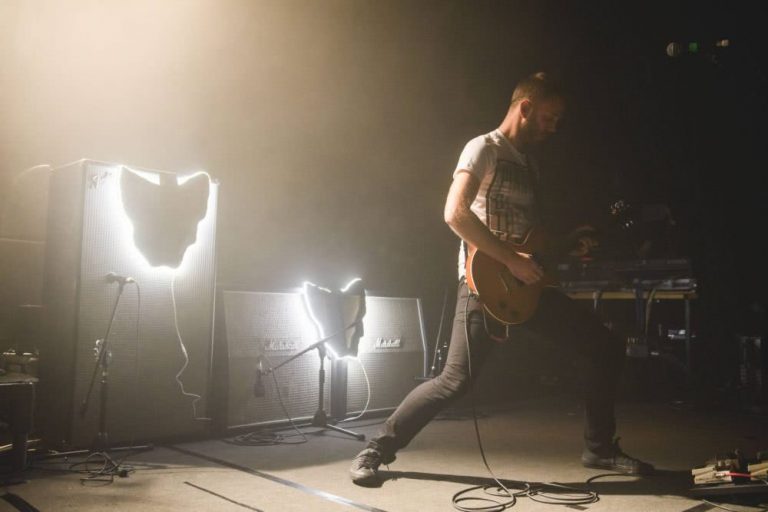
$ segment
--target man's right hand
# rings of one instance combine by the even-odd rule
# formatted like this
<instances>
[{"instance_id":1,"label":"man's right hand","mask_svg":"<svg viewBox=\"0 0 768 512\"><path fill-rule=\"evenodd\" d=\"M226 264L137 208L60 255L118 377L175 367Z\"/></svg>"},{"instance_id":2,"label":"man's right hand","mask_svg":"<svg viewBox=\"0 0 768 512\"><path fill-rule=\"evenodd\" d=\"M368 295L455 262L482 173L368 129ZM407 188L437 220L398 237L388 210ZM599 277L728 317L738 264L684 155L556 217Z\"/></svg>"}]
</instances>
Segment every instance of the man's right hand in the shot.
<instances>
[{"instance_id":1,"label":"man's right hand","mask_svg":"<svg viewBox=\"0 0 768 512\"><path fill-rule=\"evenodd\" d=\"M512 275L527 285L535 284L537 282L542 279L544 272L540 265L531 258L514 253L509 256L505 262L505 266L508 268Z\"/></svg>"},{"instance_id":2,"label":"man's right hand","mask_svg":"<svg viewBox=\"0 0 768 512\"><path fill-rule=\"evenodd\" d=\"M543 276L543 271L536 262L515 252L511 251L507 245L497 239L471 210L471 205L479 190L480 181L468 171L458 172L455 176L448 194L444 211L445 221L458 236L497 261L503 262L515 278L526 284L533 284L539 281Z\"/></svg>"}]
</instances>

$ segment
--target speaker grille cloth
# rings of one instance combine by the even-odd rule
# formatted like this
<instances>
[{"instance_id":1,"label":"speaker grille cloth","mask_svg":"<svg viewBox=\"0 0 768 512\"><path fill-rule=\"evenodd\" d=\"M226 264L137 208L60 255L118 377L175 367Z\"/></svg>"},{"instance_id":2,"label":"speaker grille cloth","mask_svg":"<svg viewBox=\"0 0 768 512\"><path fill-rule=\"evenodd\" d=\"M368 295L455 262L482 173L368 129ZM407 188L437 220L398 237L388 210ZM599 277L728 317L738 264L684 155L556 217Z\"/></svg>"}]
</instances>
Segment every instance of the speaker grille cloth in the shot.
<instances>
[{"instance_id":1,"label":"speaker grille cloth","mask_svg":"<svg viewBox=\"0 0 768 512\"><path fill-rule=\"evenodd\" d=\"M415 379L423 375L424 355L424 342L420 309L418 299L408 298L366 297L367 312L364 322L365 331L358 348L359 361L364 365L371 384L371 399L368 410L387 409L395 408L402 400L418 383ZM351 360L348 365L348 412L353 413L359 412L364 408L367 397L367 390L365 378L359 364Z\"/></svg>"},{"instance_id":2,"label":"speaker grille cloth","mask_svg":"<svg viewBox=\"0 0 768 512\"><path fill-rule=\"evenodd\" d=\"M263 376L264 397L255 397L253 391L256 370L259 356L264 356L272 367L279 365L317 340L316 329L307 316L301 295L285 293L261 293L225 291L223 295L229 362L229 386L227 424L231 427L285 420L285 414L280 406L272 375ZM318 372L320 364L317 350L311 350L276 371L274 375L279 387L280 394L291 417L295 419L304 419L312 416L318 405ZM330 364L326 361L326 379L324 393L326 411L329 405Z\"/></svg>"}]
</instances>

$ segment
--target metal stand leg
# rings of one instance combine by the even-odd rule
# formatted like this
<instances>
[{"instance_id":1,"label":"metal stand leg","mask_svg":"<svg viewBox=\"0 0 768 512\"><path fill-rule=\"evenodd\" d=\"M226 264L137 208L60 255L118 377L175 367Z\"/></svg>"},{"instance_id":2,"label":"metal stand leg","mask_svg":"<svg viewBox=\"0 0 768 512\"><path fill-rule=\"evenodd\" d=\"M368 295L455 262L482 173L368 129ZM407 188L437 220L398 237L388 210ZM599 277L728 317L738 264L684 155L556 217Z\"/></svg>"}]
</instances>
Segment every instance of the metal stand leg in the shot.
<instances>
[{"instance_id":1,"label":"metal stand leg","mask_svg":"<svg viewBox=\"0 0 768 512\"><path fill-rule=\"evenodd\" d=\"M312 420L309 425L317 428L328 429L351 436L361 441L365 439L365 435L354 432L328 423L328 419L327 414L324 409L324 395L325 373L324 365L325 357L325 347L318 346L320 361L320 366L318 380L319 384L318 401L318 408L314 415Z\"/></svg>"},{"instance_id":2,"label":"metal stand leg","mask_svg":"<svg viewBox=\"0 0 768 512\"><path fill-rule=\"evenodd\" d=\"M89 388L80 408L80 416L85 418L97 375L99 375L99 428L90 450L80 450L56 453L38 457L41 460L57 458L66 458L70 456L86 455L85 461L77 464L86 464L95 459L103 461L103 469L92 473L81 481L111 482L114 476L126 477L132 470L121 466L121 462L114 460L108 453L116 451L135 451L139 452L152 450L154 446L150 445L124 446L115 448L110 446L107 430L108 381L111 354L108 347L109 337L121 296L124 290L125 282L121 281L104 338L97 341L97 349L98 359L94 368Z\"/></svg>"}]
</instances>

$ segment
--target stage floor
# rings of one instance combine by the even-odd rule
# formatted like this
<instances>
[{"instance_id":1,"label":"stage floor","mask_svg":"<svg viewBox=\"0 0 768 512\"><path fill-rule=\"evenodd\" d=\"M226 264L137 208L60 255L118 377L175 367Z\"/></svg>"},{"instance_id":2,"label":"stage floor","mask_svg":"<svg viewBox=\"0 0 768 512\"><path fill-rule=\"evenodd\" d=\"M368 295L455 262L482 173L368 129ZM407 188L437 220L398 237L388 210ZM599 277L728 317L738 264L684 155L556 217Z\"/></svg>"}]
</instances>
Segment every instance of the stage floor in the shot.
<instances>
[{"instance_id":1,"label":"stage floor","mask_svg":"<svg viewBox=\"0 0 768 512\"><path fill-rule=\"evenodd\" d=\"M490 481L478 450L473 423L466 410L432 421L388 469L383 467L384 484L377 488L362 488L351 484L347 472L351 459L365 443L329 431L320 435L308 435L306 444L267 446L239 446L217 439L158 447L152 451L131 456L128 461L137 471L104 486L81 486L80 475L58 471L65 466L38 463L24 475L28 482L4 488L42 511L179 511L183 510L230 511L325 511L358 510L398 512L452 511L451 496L466 487ZM631 403L618 406L619 433L624 451L655 464L660 474L645 479L620 476L600 478L589 486L600 494L599 502L569 509L604 511L700 511L721 509L690 496L691 480L690 469L722 452L738 449L748 455L768 447L768 421L765 417L709 412L679 403ZM602 473L580 466L582 412L579 405L570 400L559 398L480 408L480 430L489 463L496 475L505 481L556 482L585 488L585 480ZM511 510L526 511L557 510L565 507L536 502L523 496ZM347 423L347 427L370 436L378 430L382 418ZM759 506L721 499L720 503L736 511L761 510ZM0 511L21 510L0 499Z\"/></svg>"}]
</instances>

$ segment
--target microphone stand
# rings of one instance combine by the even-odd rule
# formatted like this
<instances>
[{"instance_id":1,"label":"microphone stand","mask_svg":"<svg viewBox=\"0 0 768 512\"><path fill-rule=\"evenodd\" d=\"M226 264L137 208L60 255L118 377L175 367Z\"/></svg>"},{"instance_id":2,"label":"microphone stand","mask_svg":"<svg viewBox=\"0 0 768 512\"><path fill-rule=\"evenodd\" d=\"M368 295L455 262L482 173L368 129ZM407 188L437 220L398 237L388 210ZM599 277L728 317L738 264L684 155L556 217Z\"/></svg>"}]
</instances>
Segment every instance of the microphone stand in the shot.
<instances>
[{"instance_id":1,"label":"microphone stand","mask_svg":"<svg viewBox=\"0 0 768 512\"><path fill-rule=\"evenodd\" d=\"M344 328L308 346L302 350L276 366L270 367L263 371L257 370L265 375L270 374L313 349L318 349L318 354L320 358L320 366L318 376L318 383L319 387L318 396L318 407L312 419L308 424L298 426L309 426L336 431L353 437L360 441L365 440L365 435L354 432L328 423L328 416L324 408L324 394L325 374L324 363L326 356L327 350L325 346L325 342L355 326L360 322L358 320Z\"/></svg>"},{"instance_id":2,"label":"microphone stand","mask_svg":"<svg viewBox=\"0 0 768 512\"><path fill-rule=\"evenodd\" d=\"M56 453L40 457L46 459L86 455L85 461L73 464L73 467L91 462L95 459L103 459L103 467L99 470L91 473L82 481L112 481L115 475L126 478L133 469L122 465L122 461L117 461L110 456L108 452L125 451L134 451L139 452L152 450L154 445L145 445L110 447L107 429L107 415L109 366L111 355L108 349L109 338L120 300L127 282L133 282L125 280L116 280L119 284L118 293L115 300L109 322L104 337L96 341L97 360L93 371L88 390L79 410L80 417L84 418L88 410L90 400L97 376L100 369L99 392L100 390L98 430L90 450L78 450Z\"/></svg>"}]
</instances>

